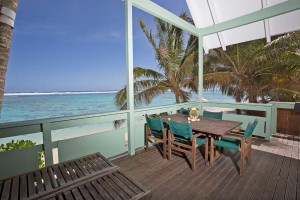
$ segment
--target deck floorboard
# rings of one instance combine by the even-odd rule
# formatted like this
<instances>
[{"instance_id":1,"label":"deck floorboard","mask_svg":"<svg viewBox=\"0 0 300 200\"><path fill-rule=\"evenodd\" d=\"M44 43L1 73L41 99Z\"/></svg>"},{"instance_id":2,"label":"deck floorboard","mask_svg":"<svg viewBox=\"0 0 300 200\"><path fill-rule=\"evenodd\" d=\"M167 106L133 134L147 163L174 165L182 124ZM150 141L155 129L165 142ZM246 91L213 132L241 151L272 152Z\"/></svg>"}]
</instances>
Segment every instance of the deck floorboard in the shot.
<instances>
[{"instance_id":1,"label":"deck floorboard","mask_svg":"<svg viewBox=\"0 0 300 200\"><path fill-rule=\"evenodd\" d=\"M211 166L205 165L203 155L203 149L197 152L196 167L195 172L191 171L189 162L190 158L179 155L172 154L172 160L163 159L157 148L153 147L145 151L140 151L134 156L120 158L113 161L116 165L120 166L122 170L128 173L147 188L152 191L152 199L237 199L300 199L300 146L299 137L277 134L272 137L270 142L260 139L254 139L251 164L245 164L245 171L243 176L239 176L239 155L236 151L225 150L223 155L216 159L215 163Z\"/></svg>"}]
</instances>

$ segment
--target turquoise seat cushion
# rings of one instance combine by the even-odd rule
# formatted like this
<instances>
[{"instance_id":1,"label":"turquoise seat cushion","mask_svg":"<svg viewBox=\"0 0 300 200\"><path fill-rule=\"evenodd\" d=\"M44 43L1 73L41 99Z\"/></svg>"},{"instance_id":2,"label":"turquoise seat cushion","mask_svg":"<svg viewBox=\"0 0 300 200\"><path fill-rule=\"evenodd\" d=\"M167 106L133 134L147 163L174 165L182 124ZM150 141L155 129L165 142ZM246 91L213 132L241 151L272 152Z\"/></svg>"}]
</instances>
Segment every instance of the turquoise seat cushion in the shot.
<instances>
[{"instance_id":1,"label":"turquoise seat cushion","mask_svg":"<svg viewBox=\"0 0 300 200\"><path fill-rule=\"evenodd\" d=\"M178 135L174 135L174 138L176 142L184 143L190 145L191 143L190 139L187 139L183 137Z\"/></svg>"},{"instance_id":2,"label":"turquoise seat cushion","mask_svg":"<svg viewBox=\"0 0 300 200\"><path fill-rule=\"evenodd\" d=\"M160 129L159 131L155 130L151 130L151 134L155 137L159 138L163 138L163 133Z\"/></svg>"},{"instance_id":3,"label":"turquoise seat cushion","mask_svg":"<svg viewBox=\"0 0 300 200\"><path fill-rule=\"evenodd\" d=\"M222 140L230 142L233 142L238 143L239 141L239 140L231 138L223 137L222 136Z\"/></svg>"},{"instance_id":4,"label":"turquoise seat cushion","mask_svg":"<svg viewBox=\"0 0 300 200\"><path fill-rule=\"evenodd\" d=\"M206 139L202 138L196 138L196 142L198 146L200 146L204 144L206 141L207 143L207 139L205 138Z\"/></svg>"},{"instance_id":5,"label":"turquoise seat cushion","mask_svg":"<svg viewBox=\"0 0 300 200\"><path fill-rule=\"evenodd\" d=\"M232 142L221 139L221 140L214 141L214 146L216 146L223 147L228 149L239 150L239 142Z\"/></svg>"},{"instance_id":6,"label":"turquoise seat cushion","mask_svg":"<svg viewBox=\"0 0 300 200\"><path fill-rule=\"evenodd\" d=\"M186 144L191 145L191 141L186 139L182 137L177 137L179 136L175 137L175 141ZM196 138L196 144L199 146L203 145L204 143L208 141L206 138Z\"/></svg>"}]
</instances>

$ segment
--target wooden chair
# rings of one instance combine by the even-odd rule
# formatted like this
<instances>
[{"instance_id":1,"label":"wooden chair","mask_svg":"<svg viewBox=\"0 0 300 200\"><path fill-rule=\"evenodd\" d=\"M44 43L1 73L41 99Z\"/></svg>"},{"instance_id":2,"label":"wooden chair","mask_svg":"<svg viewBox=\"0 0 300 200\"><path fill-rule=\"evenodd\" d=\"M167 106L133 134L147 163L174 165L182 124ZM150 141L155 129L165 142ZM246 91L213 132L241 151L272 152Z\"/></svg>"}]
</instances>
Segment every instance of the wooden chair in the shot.
<instances>
[{"instance_id":1,"label":"wooden chair","mask_svg":"<svg viewBox=\"0 0 300 200\"><path fill-rule=\"evenodd\" d=\"M203 117L217 119L222 119L223 115L223 112L212 112L204 110L203 113Z\"/></svg>"},{"instance_id":2,"label":"wooden chair","mask_svg":"<svg viewBox=\"0 0 300 200\"><path fill-rule=\"evenodd\" d=\"M162 152L164 160L166 158L167 142L167 130L168 129L164 128L163 122L161 118L149 118L148 115L145 115L146 120L145 129L145 141L146 151L148 148L148 143L149 141L154 140L155 142L162 143L163 147Z\"/></svg>"},{"instance_id":3,"label":"wooden chair","mask_svg":"<svg viewBox=\"0 0 300 200\"><path fill-rule=\"evenodd\" d=\"M208 118L216 119L220 119L220 121L223 117L223 112L212 112L204 110L203 113L203 117ZM214 150L213 145L210 145L211 156L214 156L215 153L213 152ZM219 139L217 138L219 137L215 136L216 137L209 135L206 136L209 138L209 144L211 144L212 140L211 142L211 137L214 137L214 139ZM218 151L223 151L222 147L221 150L218 146L217 148L219 148L215 150L217 150L216 153L218 156Z\"/></svg>"},{"instance_id":4,"label":"wooden chair","mask_svg":"<svg viewBox=\"0 0 300 200\"><path fill-rule=\"evenodd\" d=\"M189 115L190 109L189 108L185 109L186 108L181 108L179 111L180 114Z\"/></svg>"},{"instance_id":5,"label":"wooden chair","mask_svg":"<svg viewBox=\"0 0 300 200\"><path fill-rule=\"evenodd\" d=\"M178 151L186 154L191 156L191 160L192 160L191 164L193 172L195 170L196 152L197 147L201 146L201 145L205 144L205 160L207 163L208 159L208 140L205 138L197 138L202 134L197 134L193 135L192 128L190 123L182 124L171 121L169 122L168 141L168 158L170 161L172 157L172 150Z\"/></svg>"},{"instance_id":6,"label":"wooden chair","mask_svg":"<svg viewBox=\"0 0 300 200\"><path fill-rule=\"evenodd\" d=\"M250 165L251 161L251 152L252 138L252 134L258 122L258 119L254 119L256 120L252 123L250 122L247 127L243 135L229 134L221 138L220 140L214 141L213 145L217 147L225 148L229 149L238 150L240 153L240 175L242 175L244 170L244 163L245 159Z\"/></svg>"}]
</instances>

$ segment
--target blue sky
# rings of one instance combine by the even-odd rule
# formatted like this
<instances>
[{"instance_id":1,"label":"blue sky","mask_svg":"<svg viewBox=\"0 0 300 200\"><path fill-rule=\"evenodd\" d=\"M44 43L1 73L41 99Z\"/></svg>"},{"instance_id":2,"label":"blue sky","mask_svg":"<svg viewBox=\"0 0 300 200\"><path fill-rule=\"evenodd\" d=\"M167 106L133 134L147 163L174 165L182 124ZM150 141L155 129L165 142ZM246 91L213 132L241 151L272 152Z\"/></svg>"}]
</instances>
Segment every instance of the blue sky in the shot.
<instances>
[{"instance_id":1,"label":"blue sky","mask_svg":"<svg viewBox=\"0 0 300 200\"><path fill-rule=\"evenodd\" d=\"M24 1L19 1L19 5L15 28L13 34L13 40L7 74L5 92L40 92L63 91L89 91L118 90L126 84L125 46L125 13L124 2L120 0L62 0L28 0ZM153 20L152 16L137 9L133 10L134 20L134 66L140 66L152 68L157 68L157 63L154 58L154 53L146 38L143 34L138 25L138 19L142 18L149 27L153 27ZM188 10L185 0L155 0L153 1L161 5L175 14Z\"/></svg>"}]
</instances>

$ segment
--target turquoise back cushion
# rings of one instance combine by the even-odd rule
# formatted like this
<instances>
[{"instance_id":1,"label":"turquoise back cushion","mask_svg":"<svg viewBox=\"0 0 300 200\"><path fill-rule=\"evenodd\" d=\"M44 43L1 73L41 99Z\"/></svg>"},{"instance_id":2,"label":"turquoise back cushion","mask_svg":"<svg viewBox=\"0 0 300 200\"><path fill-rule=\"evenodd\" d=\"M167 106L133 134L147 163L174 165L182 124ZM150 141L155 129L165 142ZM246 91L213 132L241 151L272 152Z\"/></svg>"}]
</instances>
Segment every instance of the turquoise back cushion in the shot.
<instances>
[{"instance_id":1,"label":"turquoise back cushion","mask_svg":"<svg viewBox=\"0 0 300 200\"><path fill-rule=\"evenodd\" d=\"M258 119L254 119L256 120L252 123L249 123L246 129L243 137L246 138L251 135L252 135L253 132L258 122Z\"/></svg>"},{"instance_id":2,"label":"turquoise back cushion","mask_svg":"<svg viewBox=\"0 0 300 200\"><path fill-rule=\"evenodd\" d=\"M211 112L204 110L203 115L203 117L217 119L222 119L223 113L224 112Z\"/></svg>"},{"instance_id":3,"label":"turquoise back cushion","mask_svg":"<svg viewBox=\"0 0 300 200\"><path fill-rule=\"evenodd\" d=\"M180 114L189 115L190 110L189 109L181 108L180 110Z\"/></svg>"},{"instance_id":4,"label":"turquoise back cushion","mask_svg":"<svg viewBox=\"0 0 300 200\"><path fill-rule=\"evenodd\" d=\"M152 119L147 116L149 115L145 115L146 120L147 124L152 131L159 132L163 130L164 129L163 122L161 118L152 118Z\"/></svg>"},{"instance_id":5,"label":"turquoise back cushion","mask_svg":"<svg viewBox=\"0 0 300 200\"><path fill-rule=\"evenodd\" d=\"M190 123L183 124L174 122L172 121L169 122L169 128L170 130L174 135L176 139L176 136L181 137L188 140L192 137L192 128Z\"/></svg>"}]
</instances>

